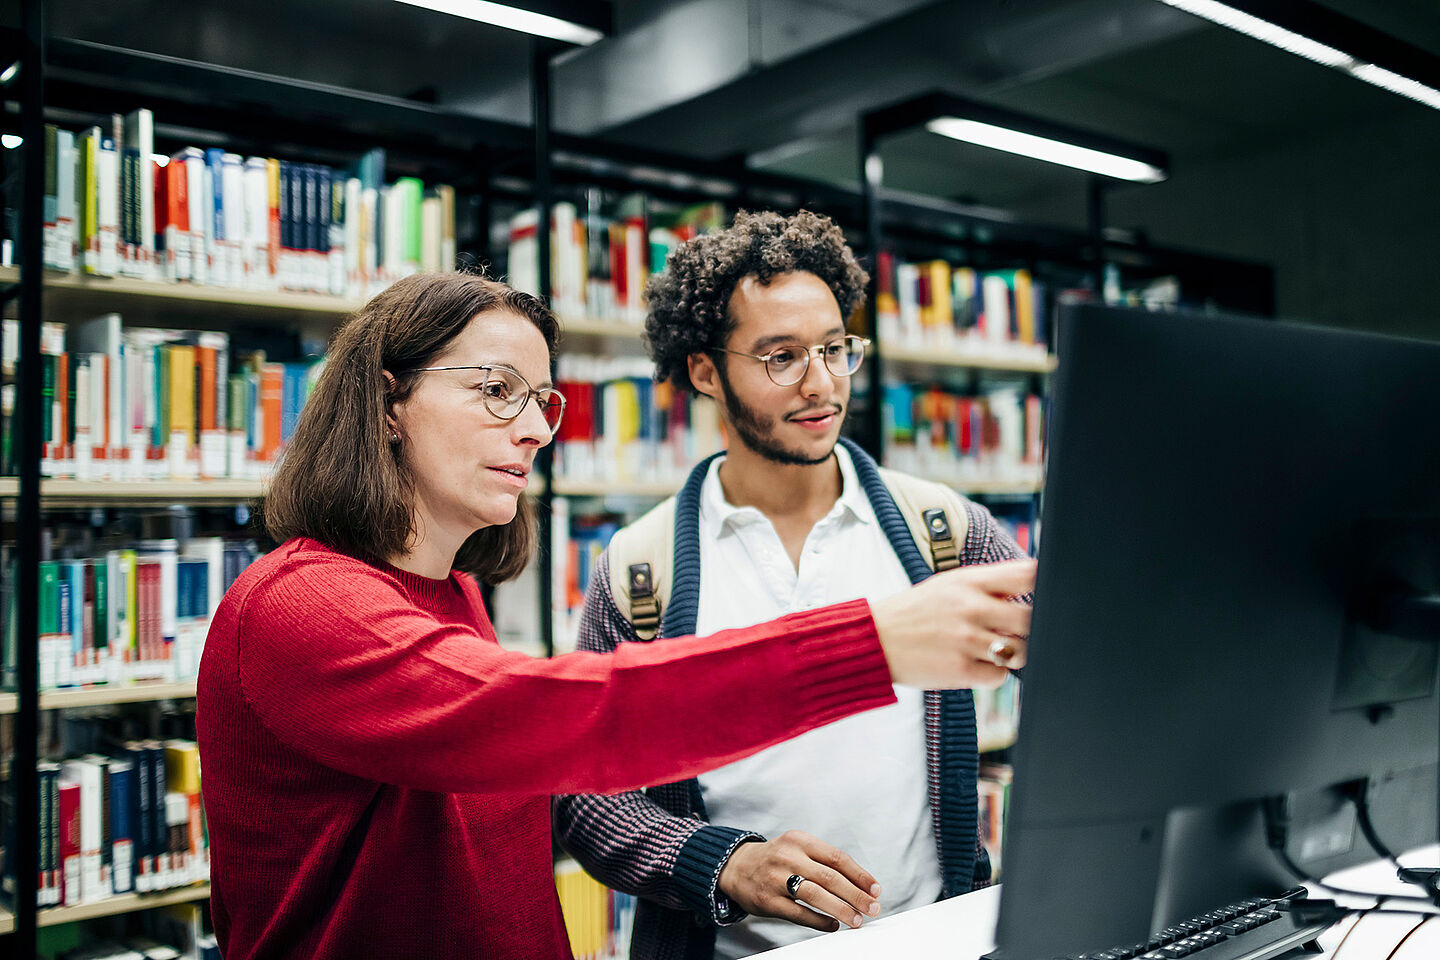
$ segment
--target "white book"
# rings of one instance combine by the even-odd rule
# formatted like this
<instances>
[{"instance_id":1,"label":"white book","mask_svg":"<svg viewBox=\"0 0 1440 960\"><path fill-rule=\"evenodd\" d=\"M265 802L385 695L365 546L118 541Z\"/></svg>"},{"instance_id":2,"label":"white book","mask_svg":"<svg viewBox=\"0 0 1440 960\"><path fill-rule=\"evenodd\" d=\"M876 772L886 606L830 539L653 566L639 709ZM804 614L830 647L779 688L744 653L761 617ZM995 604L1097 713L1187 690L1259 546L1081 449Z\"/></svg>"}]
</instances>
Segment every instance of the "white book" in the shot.
<instances>
[{"instance_id":1,"label":"white book","mask_svg":"<svg viewBox=\"0 0 1440 960\"><path fill-rule=\"evenodd\" d=\"M387 285L405 276L404 241L405 191L389 185L381 188L381 202L383 206L381 279Z\"/></svg>"},{"instance_id":2,"label":"white book","mask_svg":"<svg viewBox=\"0 0 1440 960\"><path fill-rule=\"evenodd\" d=\"M441 204L438 195L423 198L421 205L421 271L429 273L441 271L440 235L441 231Z\"/></svg>"},{"instance_id":3,"label":"white book","mask_svg":"<svg viewBox=\"0 0 1440 960\"><path fill-rule=\"evenodd\" d=\"M247 287L254 289L272 289L270 271L269 177L266 158L252 157L244 161L242 179L244 222L242 238L242 259Z\"/></svg>"},{"instance_id":4,"label":"white book","mask_svg":"<svg viewBox=\"0 0 1440 960\"><path fill-rule=\"evenodd\" d=\"M71 271L75 265L77 211L76 204L76 183L77 153L74 134L66 130L58 130L56 146L57 158L57 213L54 248L55 266L62 270Z\"/></svg>"},{"instance_id":5,"label":"white book","mask_svg":"<svg viewBox=\"0 0 1440 960\"><path fill-rule=\"evenodd\" d=\"M992 344L1001 343L1009 340L1010 320L1010 290L1004 276L990 274L984 276L981 282L982 301L984 312L985 341Z\"/></svg>"},{"instance_id":6,"label":"white book","mask_svg":"<svg viewBox=\"0 0 1440 960\"><path fill-rule=\"evenodd\" d=\"M97 240L94 273L101 276L115 276L120 270L120 162L119 153L113 138L102 137L96 152L96 179Z\"/></svg>"},{"instance_id":7,"label":"white book","mask_svg":"<svg viewBox=\"0 0 1440 960\"><path fill-rule=\"evenodd\" d=\"M96 479L92 472L92 437L91 374L89 354L78 355L72 354L72 373L76 397L73 450L75 476L79 481Z\"/></svg>"},{"instance_id":8,"label":"white book","mask_svg":"<svg viewBox=\"0 0 1440 960\"><path fill-rule=\"evenodd\" d=\"M364 207L362 198L363 190L359 177L350 177L345 181L344 222L345 296L359 298L365 290Z\"/></svg>"},{"instance_id":9,"label":"white book","mask_svg":"<svg viewBox=\"0 0 1440 960\"><path fill-rule=\"evenodd\" d=\"M222 205L225 212L225 228L220 247L225 260L225 272L229 285L242 286L245 282L245 272L243 253L245 226L244 160L240 155L226 152L222 158L221 173Z\"/></svg>"},{"instance_id":10,"label":"white book","mask_svg":"<svg viewBox=\"0 0 1440 960\"><path fill-rule=\"evenodd\" d=\"M178 153L172 162L183 162L185 171L188 214L188 236L187 241L190 253L190 281L199 284L210 283L208 250L213 243L211 236L211 223L213 198L206 193L205 186L207 175L204 152L196 147L187 147Z\"/></svg>"},{"instance_id":11,"label":"white book","mask_svg":"<svg viewBox=\"0 0 1440 960\"><path fill-rule=\"evenodd\" d=\"M102 783L103 771L99 764L85 759L63 761L61 776L79 784L80 790L80 855L78 865L78 898L75 902L91 902L102 899L110 893L102 884L102 867L101 844L103 835L104 815L102 811L103 790ZM68 896L70 890L67 871L67 903L71 902Z\"/></svg>"}]
</instances>

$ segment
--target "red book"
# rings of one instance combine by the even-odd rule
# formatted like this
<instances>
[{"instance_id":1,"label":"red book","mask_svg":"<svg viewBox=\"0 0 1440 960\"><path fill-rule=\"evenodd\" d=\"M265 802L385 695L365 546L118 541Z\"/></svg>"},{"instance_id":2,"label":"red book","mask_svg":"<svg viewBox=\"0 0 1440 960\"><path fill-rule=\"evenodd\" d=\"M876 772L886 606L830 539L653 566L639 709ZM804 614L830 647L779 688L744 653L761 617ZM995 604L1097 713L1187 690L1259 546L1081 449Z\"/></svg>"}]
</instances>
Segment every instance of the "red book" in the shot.
<instances>
[{"instance_id":1,"label":"red book","mask_svg":"<svg viewBox=\"0 0 1440 960\"><path fill-rule=\"evenodd\" d=\"M62 882L60 891L62 904L75 904L80 902L81 860L80 786L77 782L62 780L59 785L58 795L59 826L58 835Z\"/></svg>"},{"instance_id":2,"label":"red book","mask_svg":"<svg viewBox=\"0 0 1440 960\"><path fill-rule=\"evenodd\" d=\"M973 439L973 401L967 397L960 397L957 405L956 414L958 429L958 447L961 455L968 455L974 452Z\"/></svg>"}]
</instances>

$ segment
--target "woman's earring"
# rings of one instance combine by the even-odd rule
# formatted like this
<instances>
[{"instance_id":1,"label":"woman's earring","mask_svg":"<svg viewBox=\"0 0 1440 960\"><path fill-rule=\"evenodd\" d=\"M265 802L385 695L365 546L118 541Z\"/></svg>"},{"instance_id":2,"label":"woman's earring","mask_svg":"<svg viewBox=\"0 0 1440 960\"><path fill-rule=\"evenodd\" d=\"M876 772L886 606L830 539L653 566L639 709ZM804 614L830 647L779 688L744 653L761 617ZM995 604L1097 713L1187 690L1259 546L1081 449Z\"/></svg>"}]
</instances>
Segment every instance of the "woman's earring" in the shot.
<instances>
[{"instance_id":1,"label":"woman's earring","mask_svg":"<svg viewBox=\"0 0 1440 960\"><path fill-rule=\"evenodd\" d=\"M400 437L397 431L392 428L389 433L389 441L392 445L400 442Z\"/></svg>"}]
</instances>

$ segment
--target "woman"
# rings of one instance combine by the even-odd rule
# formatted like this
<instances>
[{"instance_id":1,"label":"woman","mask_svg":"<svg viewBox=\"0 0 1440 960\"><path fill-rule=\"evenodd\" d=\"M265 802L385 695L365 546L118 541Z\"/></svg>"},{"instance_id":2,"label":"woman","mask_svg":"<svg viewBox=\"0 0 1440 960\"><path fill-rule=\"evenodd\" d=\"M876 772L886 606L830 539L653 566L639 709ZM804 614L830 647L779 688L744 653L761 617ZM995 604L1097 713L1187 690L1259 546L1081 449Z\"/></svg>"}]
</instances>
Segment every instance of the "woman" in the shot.
<instances>
[{"instance_id":1,"label":"woman","mask_svg":"<svg viewBox=\"0 0 1440 960\"><path fill-rule=\"evenodd\" d=\"M548 794L613 791L694 775L824 723L893 701L892 681L930 687L998 683L1005 671L989 659L990 644L1003 637L1022 663L1029 611L1002 598L1030 590L1034 567L1018 563L1000 591L948 573L874 608L859 600L700 640L536 661L498 647L472 574L495 583L522 570L536 537L525 490L536 453L552 438L564 402L549 386L550 355L559 331L539 300L478 276L448 274L409 277L381 293L344 326L268 492L266 528L283 545L247 570L223 599L212 626L200 669L197 716L212 853L213 917L225 958L569 957L552 875ZM979 602L994 605L995 633L960 632L956 611ZM671 721L678 698L711 721L680 729Z\"/></svg>"}]
</instances>

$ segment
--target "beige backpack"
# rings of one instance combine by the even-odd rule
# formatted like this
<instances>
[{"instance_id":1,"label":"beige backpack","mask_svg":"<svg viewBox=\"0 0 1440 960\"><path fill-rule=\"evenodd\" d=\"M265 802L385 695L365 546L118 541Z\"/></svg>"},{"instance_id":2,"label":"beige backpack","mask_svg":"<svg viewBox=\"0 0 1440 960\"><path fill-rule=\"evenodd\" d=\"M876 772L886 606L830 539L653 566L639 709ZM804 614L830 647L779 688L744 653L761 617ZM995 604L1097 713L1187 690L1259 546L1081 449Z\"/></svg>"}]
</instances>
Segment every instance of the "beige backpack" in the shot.
<instances>
[{"instance_id":1,"label":"beige backpack","mask_svg":"<svg viewBox=\"0 0 1440 960\"><path fill-rule=\"evenodd\" d=\"M640 639L648 641L656 637L673 582L674 527L677 498L672 496L614 535L607 547L611 592L620 614L632 623ZM927 543L929 550L920 550L931 570L945 570L959 565L959 554L967 533L968 517L962 496L948 486L883 468L878 471L906 522L916 546Z\"/></svg>"}]
</instances>

